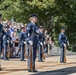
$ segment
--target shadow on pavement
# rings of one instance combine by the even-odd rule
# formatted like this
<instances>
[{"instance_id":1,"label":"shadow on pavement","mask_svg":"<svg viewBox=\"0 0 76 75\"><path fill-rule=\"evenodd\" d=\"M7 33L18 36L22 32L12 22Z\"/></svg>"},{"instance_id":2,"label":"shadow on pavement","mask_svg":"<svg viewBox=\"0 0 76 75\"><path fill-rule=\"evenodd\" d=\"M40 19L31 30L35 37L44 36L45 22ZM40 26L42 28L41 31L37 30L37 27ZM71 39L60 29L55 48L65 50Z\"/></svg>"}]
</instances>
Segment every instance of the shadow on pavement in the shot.
<instances>
[{"instance_id":1,"label":"shadow on pavement","mask_svg":"<svg viewBox=\"0 0 76 75\"><path fill-rule=\"evenodd\" d=\"M51 71L39 72L36 74L30 74L33 75L67 75L71 74L76 73L76 66L74 67L72 67L61 69Z\"/></svg>"}]
</instances>

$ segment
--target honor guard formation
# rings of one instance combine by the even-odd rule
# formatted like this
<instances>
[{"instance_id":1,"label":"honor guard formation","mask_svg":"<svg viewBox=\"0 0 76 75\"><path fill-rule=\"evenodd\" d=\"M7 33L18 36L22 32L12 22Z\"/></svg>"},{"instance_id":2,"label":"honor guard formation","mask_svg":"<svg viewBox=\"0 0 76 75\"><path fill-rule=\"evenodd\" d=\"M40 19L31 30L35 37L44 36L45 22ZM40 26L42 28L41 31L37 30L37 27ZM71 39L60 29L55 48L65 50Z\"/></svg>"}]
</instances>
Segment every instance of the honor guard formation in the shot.
<instances>
[{"instance_id":1,"label":"honor guard formation","mask_svg":"<svg viewBox=\"0 0 76 75\"><path fill-rule=\"evenodd\" d=\"M39 16L35 14L31 14L29 20L31 22L26 25L21 24L9 21L7 21L4 23L3 24L2 18L2 14L0 14L0 70L2 70L1 63L1 59L8 60L6 61L11 61L10 59L14 58L18 58L21 60L19 61L24 61L26 62L25 58L26 59L27 59L28 68L28 72L37 72L37 70L35 68L35 63L36 57L38 58L38 62L45 62L45 58L48 56L48 44L50 48L49 49L51 49L54 44L54 42L51 36L48 35L48 32L45 27L41 26L40 27L37 23L38 19L37 16ZM67 38L65 34L64 35L65 31L65 28L63 28L65 27L61 28L61 33L59 35L59 39L58 37L60 44L60 46L59 44L61 50L60 61L60 63L66 63L66 52Z\"/></svg>"}]
</instances>

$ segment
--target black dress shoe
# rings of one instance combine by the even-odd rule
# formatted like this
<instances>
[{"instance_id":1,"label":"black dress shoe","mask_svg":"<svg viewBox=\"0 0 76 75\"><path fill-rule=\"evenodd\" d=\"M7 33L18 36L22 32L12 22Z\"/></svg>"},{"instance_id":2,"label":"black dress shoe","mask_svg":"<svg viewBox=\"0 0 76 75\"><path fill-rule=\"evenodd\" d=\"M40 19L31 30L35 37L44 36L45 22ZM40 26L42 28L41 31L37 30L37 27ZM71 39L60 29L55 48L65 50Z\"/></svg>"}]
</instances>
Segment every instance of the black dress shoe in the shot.
<instances>
[{"instance_id":1,"label":"black dress shoe","mask_svg":"<svg viewBox=\"0 0 76 75\"><path fill-rule=\"evenodd\" d=\"M40 62L45 62L43 60Z\"/></svg>"},{"instance_id":2,"label":"black dress shoe","mask_svg":"<svg viewBox=\"0 0 76 75\"><path fill-rule=\"evenodd\" d=\"M32 72L39 72L37 70L33 70Z\"/></svg>"},{"instance_id":3,"label":"black dress shoe","mask_svg":"<svg viewBox=\"0 0 76 75\"><path fill-rule=\"evenodd\" d=\"M42 61L37 61L40 62Z\"/></svg>"},{"instance_id":4,"label":"black dress shoe","mask_svg":"<svg viewBox=\"0 0 76 75\"><path fill-rule=\"evenodd\" d=\"M5 60L9 60L8 57L7 59L3 59Z\"/></svg>"},{"instance_id":5,"label":"black dress shoe","mask_svg":"<svg viewBox=\"0 0 76 75\"><path fill-rule=\"evenodd\" d=\"M25 60L19 60L22 61L27 61Z\"/></svg>"},{"instance_id":6,"label":"black dress shoe","mask_svg":"<svg viewBox=\"0 0 76 75\"><path fill-rule=\"evenodd\" d=\"M2 56L1 59L4 59Z\"/></svg>"},{"instance_id":7,"label":"black dress shoe","mask_svg":"<svg viewBox=\"0 0 76 75\"><path fill-rule=\"evenodd\" d=\"M39 72L36 70L28 70L28 72Z\"/></svg>"},{"instance_id":8,"label":"black dress shoe","mask_svg":"<svg viewBox=\"0 0 76 75\"><path fill-rule=\"evenodd\" d=\"M33 72L30 70L28 70L28 72Z\"/></svg>"},{"instance_id":9,"label":"black dress shoe","mask_svg":"<svg viewBox=\"0 0 76 75\"><path fill-rule=\"evenodd\" d=\"M0 70L1 72L2 68L0 68Z\"/></svg>"},{"instance_id":10,"label":"black dress shoe","mask_svg":"<svg viewBox=\"0 0 76 75\"><path fill-rule=\"evenodd\" d=\"M43 60L41 61L37 61L40 62L45 62Z\"/></svg>"},{"instance_id":11,"label":"black dress shoe","mask_svg":"<svg viewBox=\"0 0 76 75\"><path fill-rule=\"evenodd\" d=\"M59 62L62 63L67 63L65 62Z\"/></svg>"}]
</instances>

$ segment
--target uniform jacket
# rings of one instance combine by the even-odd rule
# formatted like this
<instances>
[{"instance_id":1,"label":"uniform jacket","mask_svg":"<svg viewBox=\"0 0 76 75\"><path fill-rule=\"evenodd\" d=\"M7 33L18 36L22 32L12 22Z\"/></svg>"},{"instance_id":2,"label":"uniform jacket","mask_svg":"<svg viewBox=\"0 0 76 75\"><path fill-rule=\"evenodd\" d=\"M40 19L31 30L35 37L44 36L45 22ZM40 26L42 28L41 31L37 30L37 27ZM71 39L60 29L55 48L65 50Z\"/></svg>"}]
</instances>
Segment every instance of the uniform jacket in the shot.
<instances>
[{"instance_id":1,"label":"uniform jacket","mask_svg":"<svg viewBox=\"0 0 76 75\"><path fill-rule=\"evenodd\" d=\"M24 45L23 44L26 38L25 32L21 32L20 35L19 40L20 38L20 45Z\"/></svg>"},{"instance_id":2,"label":"uniform jacket","mask_svg":"<svg viewBox=\"0 0 76 75\"><path fill-rule=\"evenodd\" d=\"M37 26L32 23L29 23L26 29L26 37L28 42L30 40L34 42L38 40L38 36L36 35L39 35L39 31Z\"/></svg>"},{"instance_id":3,"label":"uniform jacket","mask_svg":"<svg viewBox=\"0 0 76 75\"><path fill-rule=\"evenodd\" d=\"M64 33L60 33L59 35L59 39L60 45L61 46L65 44L67 44L67 38L65 34Z\"/></svg>"}]
</instances>

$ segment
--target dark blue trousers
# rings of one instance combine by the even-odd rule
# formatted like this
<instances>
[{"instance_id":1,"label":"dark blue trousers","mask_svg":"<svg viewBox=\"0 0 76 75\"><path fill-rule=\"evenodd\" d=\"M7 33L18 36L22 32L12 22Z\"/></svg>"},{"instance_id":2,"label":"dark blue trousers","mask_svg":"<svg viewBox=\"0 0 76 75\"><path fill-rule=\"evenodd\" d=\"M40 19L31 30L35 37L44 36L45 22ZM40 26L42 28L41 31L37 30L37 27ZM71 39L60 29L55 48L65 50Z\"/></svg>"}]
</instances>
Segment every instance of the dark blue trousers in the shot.
<instances>
[{"instance_id":1,"label":"dark blue trousers","mask_svg":"<svg viewBox=\"0 0 76 75\"><path fill-rule=\"evenodd\" d=\"M20 58L21 61L24 60L24 55L25 45L24 44L22 45L21 46Z\"/></svg>"},{"instance_id":2,"label":"dark blue trousers","mask_svg":"<svg viewBox=\"0 0 76 75\"><path fill-rule=\"evenodd\" d=\"M60 47L61 51L60 58L60 62L64 62L64 46L62 46Z\"/></svg>"},{"instance_id":3,"label":"dark blue trousers","mask_svg":"<svg viewBox=\"0 0 76 75\"><path fill-rule=\"evenodd\" d=\"M8 59L7 58L7 48L8 44L6 43L3 44L4 50L4 60Z\"/></svg>"},{"instance_id":4,"label":"dark blue trousers","mask_svg":"<svg viewBox=\"0 0 76 75\"><path fill-rule=\"evenodd\" d=\"M42 61L42 47L39 43L38 46L38 61Z\"/></svg>"}]
</instances>

